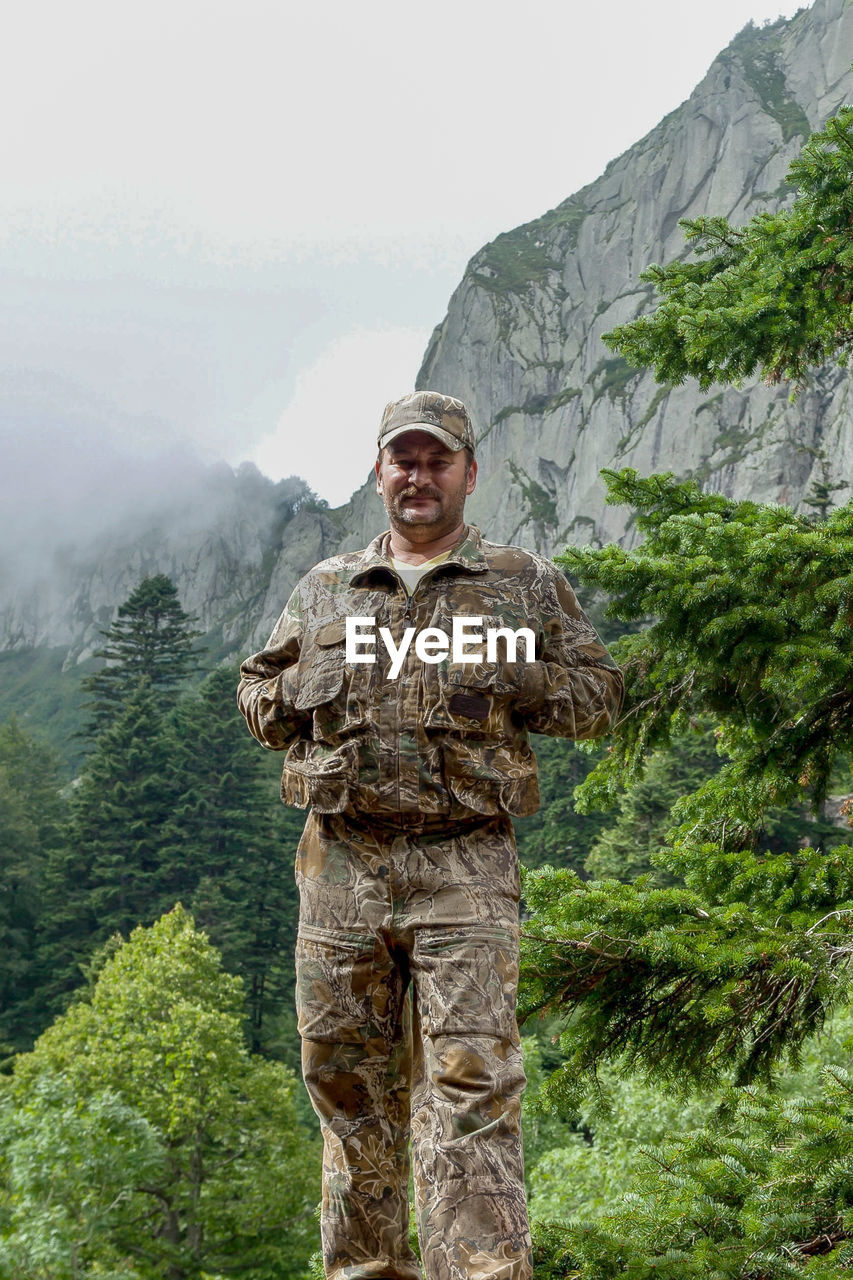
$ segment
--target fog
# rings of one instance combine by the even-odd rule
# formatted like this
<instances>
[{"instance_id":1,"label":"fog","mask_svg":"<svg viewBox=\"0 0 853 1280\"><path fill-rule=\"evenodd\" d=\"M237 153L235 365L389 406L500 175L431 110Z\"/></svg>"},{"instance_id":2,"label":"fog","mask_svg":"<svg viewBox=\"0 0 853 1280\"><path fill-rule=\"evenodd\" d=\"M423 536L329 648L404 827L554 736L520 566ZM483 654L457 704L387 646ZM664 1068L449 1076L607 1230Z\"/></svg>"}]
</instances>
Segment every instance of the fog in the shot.
<instances>
[{"instance_id":1,"label":"fog","mask_svg":"<svg viewBox=\"0 0 853 1280\"><path fill-rule=\"evenodd\" d=\"M273 478L311 471L310 485L335 506L346 500L371 466L378 418L385 401L411 387L436 314L440 314L451 285L430 269L411 266L405 290L393 264L312 261L216 264L162 252L148 277L125 255L97 264L68 245L50 245L51 274L42 277L33 270L4 273L0 305L0 573L6 581L29 577L61 548L83 550L108 531L140 527L167 507L174 510L192 486L204 485L209 465L223 459L233 468L260 451L262 469ZM328 451L318 450L317 425L333 423L337 441ZM386 357L403 343L409 367L403 377ZM336 464L349 447L351 483L323 459L332 457ZM289 423L269 439L288 405ZM332 352L335 377L326 376L324 362Z\"/></svg>"},{"instance_id":2,"label":"fog","mask_svg":"<svg viewBox=\"0 0 853 1280\"><path fill-rule=\"evenodd\" d=\"M495 235L544 212L584 184L688 96L718 52L745 22L792 14L798 5L777 0L726 0L695 10L675 0L616 0L608 7L535 0L523 11L437 0L426 14L381 0L357 8L324 0L309 8L271 0L168 0L128 8L108 0L34 1L7 14L0 56L0 111L13 124L0 137L0 561L16 579L27 578L61 546L81 546L177 502L212 462L254 460L274 479L297 473L334 506L364 479L382 405L412 388L422 353L470 256Z\"/></svg>"},{"instance_id":3,"label":"fog","mask_svg":"<svg viewBox=\"0 0 853 1280\"><path fill-rule=\"evenodd\" d=\"M105 536L138 536L184 494L196 493L206 469L185 443L178 443L169 451L152 451L147 439L139 449L116 433L106 405L93 401L69 380L42 374L35 380L21 374L16 381L20 399L8 405L9 418L0 423L3 477L0 496L0 586L15 587L49 576L68 560L84 559Z\"/></svg>"}]
</instances>

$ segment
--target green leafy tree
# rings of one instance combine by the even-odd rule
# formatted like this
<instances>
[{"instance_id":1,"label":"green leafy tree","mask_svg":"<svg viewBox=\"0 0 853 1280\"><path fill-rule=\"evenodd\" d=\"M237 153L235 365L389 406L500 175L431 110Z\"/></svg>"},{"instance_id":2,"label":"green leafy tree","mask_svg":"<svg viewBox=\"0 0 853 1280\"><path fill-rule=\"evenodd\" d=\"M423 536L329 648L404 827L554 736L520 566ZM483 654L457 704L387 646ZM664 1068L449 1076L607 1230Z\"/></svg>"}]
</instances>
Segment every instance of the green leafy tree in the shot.
<instances>
[{"instance_id":1,"label":"green leafy tree","mask_svg":"<svg viewBox=\"0 0 853 1280\"><path fill-rule=\"evenodd\" d=\"M645 1164L644 1146L657 1145L690 1132L711 1118L717 1101L712 1095L698 1094L687 1100L620 1070L617 1065L606 1068L599 1077L598 1088L583 1100L569 1134L539 1154L529 1172L529 1210L532 1219L541 1221L582 1220L587 1223L612 1212L626 1193L630 1193ZM527 1105L536 1108L536 1095Z\"/></svg>"},{"instance_id":2,"label":"green leafy tree","mask_svg":"<svg viewBox=\"0 0 853 1280\"><path fill-rule=\"evenodd\" d=\"M137 1280L140 1274L119 1245L122 1218L138 1187L153 1184L165 1174L163 1145L156 1131L137 1110L108 1089L91 1096L81 1096L67 1077L45 1068L30 1080L24 1097L9 1087L0 1101L0 1274L13 1280L80 1280L94 1273Z\"/></svg>"},{"instance_id":3,"label":"green leafy tree","mask_svg":"<svg viewBox=\"0 0 853 1280\"><path fill-rule=\"evenodd\" d=\"M105 955L90 995L76 1003L45 1032L31 1053L19 1057L0 1104L0 1256L10 1276L37 1280L76 1280L97 1275L150 1280L198 1280L203 1275L282 1280L302 1274L315 1232L313 1209L318 1193L319 1155L312 1137L297 1124L293 1101L294 1075L281 1065L250 1056L241 1031L241 981L223 972L219 956L180 906L148 929L139 928Z\"/></svg>"},{"instance_id":4,"label":"green leafy tree","mask_svg":"<svg viewBox=\"0 0 853 1280\"><path fill-rule=\"evenodd\" d=\"M181 607L176 588L168 575L158 574L144 577L125 602L119 607L116 619L101 633L105 638L106 644L94 652L95 656L104 660L104 665L81 682L90 697L91 731L98 732L118 714L128 698L143 679L157 693L174 693L190 672L196 655L193 642L201 633L192 627L194 619Z\"/></svg>"}]
</instances>

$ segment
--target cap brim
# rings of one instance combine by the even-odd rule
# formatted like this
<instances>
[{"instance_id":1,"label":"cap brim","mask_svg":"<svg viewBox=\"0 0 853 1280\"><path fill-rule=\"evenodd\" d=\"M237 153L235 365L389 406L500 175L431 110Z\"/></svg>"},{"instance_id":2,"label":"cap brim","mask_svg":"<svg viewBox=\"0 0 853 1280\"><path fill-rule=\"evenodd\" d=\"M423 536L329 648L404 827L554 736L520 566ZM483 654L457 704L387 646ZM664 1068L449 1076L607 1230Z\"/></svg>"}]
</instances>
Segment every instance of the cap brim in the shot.
<instances>
[{"instance_id":1,"label":"cap brim","mask_svg":"<svg viewBox=\"0 0 853 1280\"><path fill-rule=\"evenodd\" d=\"M443 429L431 423L421 422L414 422L396 428L379 437L378 448L384 448L395 439L405 433L415 431L425 432L433 436L454 452L459 451L466 447L464 442Z\"/></svg>"}]
</instances>

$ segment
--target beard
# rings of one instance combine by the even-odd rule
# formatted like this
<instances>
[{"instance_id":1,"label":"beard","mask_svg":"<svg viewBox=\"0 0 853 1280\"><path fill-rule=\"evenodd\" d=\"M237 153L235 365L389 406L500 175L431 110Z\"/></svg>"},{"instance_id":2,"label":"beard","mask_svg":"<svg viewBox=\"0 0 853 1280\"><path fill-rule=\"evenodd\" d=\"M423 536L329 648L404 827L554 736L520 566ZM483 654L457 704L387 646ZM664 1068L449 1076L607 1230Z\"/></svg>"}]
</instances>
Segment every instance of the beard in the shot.
<instances>
[{"instance_id":1,"label":"beard","mask_svg":"<svg viewBox=\"0 0 853 1280\"><path fill-rule=\"evenodd\" d=\"M386 495L385 504L391 524L406 530L421 528L428 530L438 536L455 528L462 522L466 491L466 484L464 479L458 490L450 493L438 491L430 487L419 490L409 488L395 495ZM411 502L414 497L431 499L429 506Z\"/></svg>"}]
</instances>

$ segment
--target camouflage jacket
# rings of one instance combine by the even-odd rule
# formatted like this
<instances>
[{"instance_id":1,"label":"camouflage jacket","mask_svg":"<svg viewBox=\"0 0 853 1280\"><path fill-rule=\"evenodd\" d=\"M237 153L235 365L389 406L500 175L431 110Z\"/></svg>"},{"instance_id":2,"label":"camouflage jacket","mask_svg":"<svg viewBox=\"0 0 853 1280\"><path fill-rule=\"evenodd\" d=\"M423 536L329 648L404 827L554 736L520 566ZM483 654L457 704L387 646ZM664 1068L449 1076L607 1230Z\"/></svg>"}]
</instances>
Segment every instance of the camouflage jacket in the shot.
<instances>
[{"instance_id":1,"label":"camouflage jacket","mask_svg":"<svg viewBox=\"0 0 853 1280\"><path fill-rule=\"evenodd\" d=\"M471 812L530 815L539 805L535 758L527 732L588 739L606 732L619 710L623 678L596 635L563 574L551 562L519 548L487 543L473 526L446 561L425 573L411 596L390 563L387 531L361 552L343 553L317 564L297 585L265 648L243 663L237 700L253 735L270 749L285 750L281 796L287 803L324 812L404 812L471 816ZM484 654L476 664L454 662L452 651L440 660L423 661L411 643L397 678L390 678L391 659L378 631L386 626L398 647L406 627L452 630L454 615L481 618L483 627L531 628L535 638L535 660L526 661L523 644L511 663L504 646L487 662L485 645L467 650ZM346 618L376 619L375 661L346 662Z\"/></svg>"}]
</instances>

